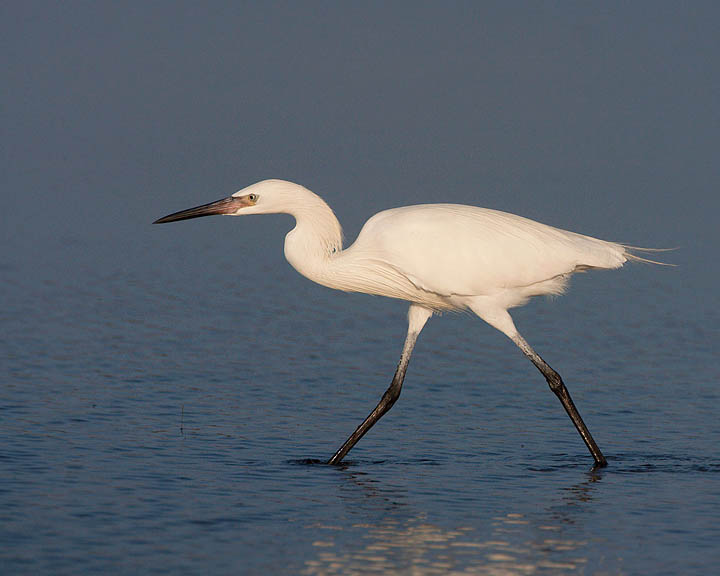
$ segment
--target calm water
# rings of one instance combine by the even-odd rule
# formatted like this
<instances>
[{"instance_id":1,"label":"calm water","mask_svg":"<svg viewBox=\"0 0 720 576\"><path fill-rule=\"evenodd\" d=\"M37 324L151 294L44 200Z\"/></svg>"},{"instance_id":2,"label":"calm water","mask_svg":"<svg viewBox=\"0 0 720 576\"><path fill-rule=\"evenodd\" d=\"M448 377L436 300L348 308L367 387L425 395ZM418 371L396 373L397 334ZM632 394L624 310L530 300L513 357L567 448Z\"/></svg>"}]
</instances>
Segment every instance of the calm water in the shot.
<instances>
[{"instance_id":1,"label":"calm water","mask_svg":"<svg viewBox=\"0 0 720 576\"><path fill-rule=\"evenodd\" d=\"M720 439L717 310L714 300L694 300L684 272L642 266L575 277L569 294L556 301L538 300L514 315L525 336L563 376L611 466L593 474L586 449L540 375L506 338L469 315L433 317L421 336L398 404L336 469L322 464L378 401L395 368L405 331L404 303L331 292L300 278L282 260L280 239L243 246L241 229L218 223L218 234L197 238L201 227L190 223L182 230L152 227L133 240L87 240L71 235L44 243L34 251L10 245L0 259L2 297L0 347L0 563L3 574L154 573L341 574L396 573L429 574L708 574L720 572ZM253 237L271 238L254 222Z\"/></svg>"}]
</instances>

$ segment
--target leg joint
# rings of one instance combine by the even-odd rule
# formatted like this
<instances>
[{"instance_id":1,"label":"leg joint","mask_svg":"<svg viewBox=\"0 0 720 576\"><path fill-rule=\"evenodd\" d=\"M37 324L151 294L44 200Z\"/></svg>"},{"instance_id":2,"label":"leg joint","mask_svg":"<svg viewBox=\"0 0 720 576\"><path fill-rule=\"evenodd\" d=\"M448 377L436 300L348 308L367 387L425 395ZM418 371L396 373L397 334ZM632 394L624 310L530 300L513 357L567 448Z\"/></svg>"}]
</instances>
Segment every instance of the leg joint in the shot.
<instances>
[{"instance_id":1,"label":"leg joint","mask_svg":"<svg viewBox=\"0 0 720 576\"><path fill-rule=\"evenodd\" d=\"M543 370L543 373L550 388L556 395L565 387L562 379L560 375L553 369L546 365L549 370Z\"/></svg>"},{"instance_id":2,"label":"leg joint","mask_svg":"<svg viewBox=\"0 0 720 576\"><path fill-rule=\"evenodd\" d=\"M394 404L399 397L401 393L402 387L402 379L393 378L392 383L383 395L382 400L382 404L388 404L388 409Z\"/></svg>"}]
</instances>

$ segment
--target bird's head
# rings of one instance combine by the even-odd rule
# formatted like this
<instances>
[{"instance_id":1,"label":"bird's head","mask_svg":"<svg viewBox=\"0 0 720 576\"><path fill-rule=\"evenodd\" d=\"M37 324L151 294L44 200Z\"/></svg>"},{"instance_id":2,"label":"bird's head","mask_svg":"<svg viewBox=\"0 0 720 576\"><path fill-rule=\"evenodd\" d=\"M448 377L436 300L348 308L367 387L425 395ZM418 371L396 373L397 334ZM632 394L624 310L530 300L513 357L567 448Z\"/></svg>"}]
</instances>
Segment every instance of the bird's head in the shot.
<instances>
[{"instance_id":1,"label":"bird's head","mask_svg":"<svg viewBox=\"0 0 720 576\"><path fill-rule=\"evenodd\" d=\"M251 185L233 194L229 197L192 208L173 213L157 220L153 223L165 223L212 215L230 215L234 216L252 214L285 213L293 213L294 207L300 204L306 199L317 198L312 192L297 184L281 180L265 180Z\"/></svg>"}]
</instances>

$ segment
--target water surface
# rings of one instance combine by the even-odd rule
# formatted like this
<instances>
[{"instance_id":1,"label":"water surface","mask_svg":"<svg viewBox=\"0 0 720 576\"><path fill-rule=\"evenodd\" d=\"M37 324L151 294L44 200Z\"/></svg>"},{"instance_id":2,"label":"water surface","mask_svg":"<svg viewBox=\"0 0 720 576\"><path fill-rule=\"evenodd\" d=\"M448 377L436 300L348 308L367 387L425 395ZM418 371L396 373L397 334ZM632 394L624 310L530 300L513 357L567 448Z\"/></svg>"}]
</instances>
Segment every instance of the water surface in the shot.
<instances>
[{"instance_id":1,"label":"water surface","mask_svg":"<svg viewBox=\"0 0 720 576\"><path fill-rule=\"evenodd\" d=\"M585 419L609 460L608 468L592 472L590 456L543 379L505 337L467 314L432 318L420 338L400 401L337 468L322 464L372 408L390 381L405 332L405 304L382 299L337 293L315 286L294 274L278 254L219 256L213 241L184 246L156 226L155 247L132 241L122 247L72 242L45 251L31 261L5 256L1 344L3 385L0 389L0 558L4 573L137 573L360 574L398 572L421 574L491 574L714 573L720 566L720 475L717 372L717 316L699 306L694 315L678 311L683 286L664 270L639 266L616 272L580 275L563 299L537 301L514 314L523 334L563 375Z\"/></svg>"}]
</instances>

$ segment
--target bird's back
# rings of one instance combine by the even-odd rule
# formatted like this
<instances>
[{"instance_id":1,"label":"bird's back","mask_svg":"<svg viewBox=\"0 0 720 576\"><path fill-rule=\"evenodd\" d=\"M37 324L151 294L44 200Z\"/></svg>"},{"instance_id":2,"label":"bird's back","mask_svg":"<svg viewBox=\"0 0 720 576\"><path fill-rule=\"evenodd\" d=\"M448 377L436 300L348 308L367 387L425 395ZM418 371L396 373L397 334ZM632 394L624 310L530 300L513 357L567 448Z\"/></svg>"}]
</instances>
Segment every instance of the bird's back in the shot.
<instances>
[{"instance_id":1,"label":"bird's back","mask_svg":"<svg viewBox=\"0 0 720 576\"><path fill-rule=\"evenodd\" d=\"M346 251L356 258L367 258L382 262L398 271L420 289L447 297L489 295L536 286L525 291L530 295L561 292L565 277L575 271L588 268L619 268L627 259L626 249L621 245L562 230L511 214L478 207L450 204L428 204L398 208L380 212L366 222L355 243Z\"/></svg>"}]
</instances>

